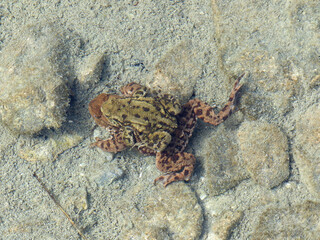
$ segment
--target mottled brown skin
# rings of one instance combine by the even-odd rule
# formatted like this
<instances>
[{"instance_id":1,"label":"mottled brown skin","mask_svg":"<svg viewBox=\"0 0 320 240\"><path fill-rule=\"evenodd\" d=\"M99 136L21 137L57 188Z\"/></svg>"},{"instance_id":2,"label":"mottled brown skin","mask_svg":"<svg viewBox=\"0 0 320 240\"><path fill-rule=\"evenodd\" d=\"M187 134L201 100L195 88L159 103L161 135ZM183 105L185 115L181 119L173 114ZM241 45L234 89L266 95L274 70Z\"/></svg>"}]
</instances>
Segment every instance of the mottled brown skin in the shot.
<instances>
[{"instance_id":1,"label":"mottled brown skin","mask_svg":"<svg viewBox=\"0 0 320 240\"><path fill-rule=\"evenodd\" d=\"M162 180L165 187L172 182L183 180L188 181L193 173L195 162L195 158L193 154L185 152L184 151L193 132L197 118L213 125L218 125L228 118L235 108L235 102L236 96L241 86L239 83L244 74L242 74L235 82L227 103L219 113L215 114L214 109L210 106L198 99L191 99L178 110L173 113L177 121L177 125L172 125L171 139L170 143L165 143L165 148L159 151L149 144L147 139L141 139L142 133L136 130L134 123L132 133L135 145L141 153L151 155L156 155L156 165L158 169L166 174L155 179L154 183ZM118 152L123 150L128 147L124 140L124 130L122 125L116 125L110 122L108 118L102 113L101 106L110 98L124 98L123 96L113 95L102 93L90 102L89 107L90 113L99 126L109 129L113 135L110 139L104 140L97 138L95 143L91 146L96 146L108 152ZM138 98L143 101L146 92L146 88L136 83L130 83L120 89L122 93L128 100ZM166 96L164 103L165 108L172 109L172 103L177 107L177 101ZM162 101L161 95L156 101ZM130 108L130 100L126 107ZM146 128L147 132L154 130Z\"/></svg>"}]
</instances>

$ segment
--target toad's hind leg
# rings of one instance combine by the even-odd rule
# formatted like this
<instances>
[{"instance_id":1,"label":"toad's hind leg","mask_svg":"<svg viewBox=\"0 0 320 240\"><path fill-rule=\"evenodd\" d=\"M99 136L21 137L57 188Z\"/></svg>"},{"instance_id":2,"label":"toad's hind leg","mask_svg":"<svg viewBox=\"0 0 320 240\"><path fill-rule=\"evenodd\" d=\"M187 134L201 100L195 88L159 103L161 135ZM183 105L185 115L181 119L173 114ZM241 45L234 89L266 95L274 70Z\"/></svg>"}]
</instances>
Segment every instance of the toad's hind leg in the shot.
<instances>
[{"instance_id":1,"label":"toad's hind leg","mask_svg":"<svg viewBox=\"0 0 320 240\"><path fill-rule=\"evenodd\" d=\"M134 96L145 96L147 94L147 90L146 87L140 85L140 84L133 82L130 83L122 87L121 88L120 90L122 94L129 97Z\"/></svg>"},{"instance_id":2,"label":"toad's hind leg","mask_svg":"<svg viewBox=\"0 0 320 240\"><path fill-rule=\"evenodd\" d=\"M190 178L194 169L195 159L194 155L189 153L184 152L173 154L175 155L170 156L166 153L164 153L158 152L156 156L156 165L159 170L168 174L164 175L163 175L159 177L154 180L154 184L155 184L159 181L163 181L164 187L165 187L172 182L176 181L180 181L183 180L188 181Z\"/></svg>"},{"instance_id":3,"label":"toad's hind leg","mask_svg":"<svg viewBox=\"0 0 320 240\"><path fill-rule=\"evenodd\" d=\"M125 149L127 147L123 141L119 133L114 136L108 139L104 140L100 139L101 138L96 138L96 142L93 143L89 146L92 147L98 147L105 151L110 152L116 153L121 151Z\"/></svg>"},{"instance_id":4,"label":"toad's hind leg","mask_svg":"<svg viewBox=\"0 0 320 240\"><path fill-rule=\"evenodd\" d=\"M217 125L221 123L229 117L233 111L235 107L235 102L236 96L242 85L240 84L239 83L244 74L240 75L235 82L227 103L219 113L217 114L214 113L214 109L210 106L204 102L198 99L193 99L188 102L187 105L190 105L194 112L197 117L205 122L209 123L213 125Z\"/></svg>"}]
</instances>

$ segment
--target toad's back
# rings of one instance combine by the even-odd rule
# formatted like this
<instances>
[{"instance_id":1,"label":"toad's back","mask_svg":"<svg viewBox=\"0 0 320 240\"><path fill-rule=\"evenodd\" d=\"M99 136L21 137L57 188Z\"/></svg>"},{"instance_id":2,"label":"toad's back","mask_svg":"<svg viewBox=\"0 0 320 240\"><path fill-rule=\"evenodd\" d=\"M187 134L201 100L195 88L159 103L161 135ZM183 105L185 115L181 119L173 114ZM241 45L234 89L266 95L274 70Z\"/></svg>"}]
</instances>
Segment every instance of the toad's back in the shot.
<instances>
[{"instance_id":1,"label":"toad's back","mask_svg":"<svg viewBox=\"0 0 320 240\"><path fill-rule=\"evenodd\" d=\"M166 111L164 106L156 99L151 97L140 97L138 98L111 98L104 102L101 108L101 111L110 122L118 127L121 126L130 126L134 128L139 131L144 131L153 132L159 130L159 129L169 131L167 132L172 132L177 126L176 118L170 114Z\"/></svg>"}]
</instances>

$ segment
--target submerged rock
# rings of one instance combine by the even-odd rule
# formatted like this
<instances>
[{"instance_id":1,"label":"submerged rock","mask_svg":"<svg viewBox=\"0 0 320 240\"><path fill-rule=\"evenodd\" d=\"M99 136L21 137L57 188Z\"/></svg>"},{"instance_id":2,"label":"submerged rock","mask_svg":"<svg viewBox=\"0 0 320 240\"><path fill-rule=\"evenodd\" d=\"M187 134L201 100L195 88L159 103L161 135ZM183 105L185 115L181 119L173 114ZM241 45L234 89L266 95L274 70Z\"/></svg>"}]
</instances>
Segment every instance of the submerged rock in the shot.
<instances>
[{"instance_id":1,"label":"submerged rock","mask_svg":"<svg viewBox=\"0 0 320 240\"><path fill-rule=\"evenodd\" d=\"M69 104L69 94L65 79L63 78L68 70L68 64L64 64L67 58L67 54L64 48L63 34L50 25L44 26L35 26L29 27L20 32L18 30L12 40L2 49L0 57L0 118L3 123L16 133L25 134L33 134L38 132L44 128L59 128L64 120L67 108Z\"/></svg>"},{"instance_id":2,"label":"submerged rock","mask_svg":"<svg viewBox=\"0 0 320 240\"><path fill-rule=\"evenodd\" d=\"M320 198L320 132L320 104L315 104L308 108L306 112L302 114L299 114L299 118L297 121L297 131L296 136L293 147L294 159L296 162L299 169L301 180L307 187L310 192L316 197Z\"/></svg>"},{"instance_id":3,"label":"submerged rock","mask_svg":"<svg viewBox=\"0 0 320 240\"><path fill-rule=\"evenodd\" d=\"M49 133L47 136L43 137L31 138L25 137L20 139L17 146L17 153L19 157L28 161L54 161L58 156L60 154L68 149L78 145L84 137L75 132L63 132L59 130L54 132Z\"/></svg>"},{"instance_id":4,"label":"submerged rock","mask_svg":"<svg viewBox=\"0 0 320 240\"><path fill-rule=\"evenodd\" d=\"M233 229L234 229L241 220L244 214L240 211L234 211L236 212L231 211L227 211L227 212L222 213L218 218L213 224L211 229L208 234L208 239L226 240L229 239Z\"/></svg>"},{"instance_id":5,"label":"submerged rock","mask_svg":"<svg viewBox=\"0 0 320 240\"><path fill-rule=\"evenodd\" d=\"M238 135L241 152L244 163L252 179L259 184L268 188L272 188L280 184L289 177L289 164L288 145L286 136L276 126L265 122L254 121L252 122L246 122L242 124L238 132Z\"/></svg>"},{"instance_id":6,"label":"submerged rock","mask_svg":"<svg viewBox=\"0 0 320 240\"><path fill-rule=\"evenodd\" d=\"M86 90L92 88L97 83L98 83L101 77L102 72L104 63L105 63L106 57L105 53L101 53L103 54L92 54L85 58L83 65L79 68L78 73L78 81L80 88Z\"/></svg>"},{"instance_id":7,"label":"submerged rock","mask_svg":"<svg viewBox=\"0 0 320 240\"><path fill-rule=\"evenodd\" d=\"M273 239L277 240L284 239L319 239L320 233L319 227L320 209L320 204L314 202L308 201L302 204L286 208L270 208L260 216L259 222L253 235L253 239Z\"/></svg>"},{"instance_id":8,"label":"submerged rock","mask_svg":"<svg viewBox=\"0 0 320 240\"><path fill-rule=\"evenodd\" d=\"M213 195L218 195L238 185L244 179L248 178L248 173L239 159L239 147L234 137L235 133L233 132L228 132L223 126L218 128L217 132L215 133L213 137L205 141L206 144L203 157L204 157L205 180L207 192Z\"/></svg>"},{"instance_id":9,"label":"submerged rock","mask_svg":"<svg viewBox=\"0 0 320 240\"><path fill-rule=\"evenodd\" d=\"M165 54L158 62L155 67L155 71L153 75L153 79L147 83L148 87L156 91L160 90L165 93L172 95L183 102L187 101L191 97L195 83L197 79L201 74L201 67L200 67L196 57L197 55L193 49L192 45L190 41L183 41Z\"/></svg>"},{"instance_id":10,"label":"submerged rock","mask_svg":"<svg viewBox=\"0 0 320 240\"><path fill-rule=\"evenodd\" d=\"M134 225L131 229L123 232L121 239L143 239L147 240L168 239L187 240L198 239L201 233L203 220L202 210L195 195L187 185L183 183L176 183L164 188L161 186L149 190L149 194L143 205L136 208L131 209L130 214L131 220ZM137 194L136 189L132 193Z\"/></svg>"}]
</instances>

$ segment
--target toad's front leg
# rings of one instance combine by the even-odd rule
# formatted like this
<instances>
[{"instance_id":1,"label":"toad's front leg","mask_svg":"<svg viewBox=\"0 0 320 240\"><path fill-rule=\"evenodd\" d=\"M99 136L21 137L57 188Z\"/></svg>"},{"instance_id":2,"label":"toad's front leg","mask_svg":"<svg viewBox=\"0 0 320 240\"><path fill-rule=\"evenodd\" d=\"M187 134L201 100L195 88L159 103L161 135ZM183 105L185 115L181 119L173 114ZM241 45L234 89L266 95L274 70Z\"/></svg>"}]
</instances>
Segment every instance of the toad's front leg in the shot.
<instances>
[{"instance_id":1,"label":"toad's front leg","mask_svg":"<svg viewBox=\"0 0 320 240\"><path fill-rule=\"evenodd\" d=\"M168 153L164 152L158 152L156 156L156 165L159 170L168 174L164 175L163 175L155 179L154 182L155 183L159 181L163 181L164 187L165 187L172 182L177 181L186 180L184 181L189 181L194 169L195 159L194 155L189 153L183 152L177 153L172 155L168 155Z\"/></svg>"},{"instance_id":2,"label":"toad's front leg","mask_svg":"<svg viewBox=\"0 0 320 240\"><path fill-rule=\"evenodd\" d=\"M243 74L239 76L235 82L227 103L223 108L218 114L215 114L214 109L210 106L204 102L198 99L193 99L186 103L186 107L193 109L194 114L200 119L201 119L205 122L209 123L213 125L218 125L228 118L234 110L235 106L236 95L242 86L240 83L241 78L245 75Z\"/></svg>"},{"instance_id":3,"label":"toad's front leg","mask_svg":"<svg viewBox=\"0 0 320 240\"><path fill-rule=\"evenodd\" d=\"M112 137L108 139L104 140L100 139L101 138L96 138L96 142L93 143L89 146L92 147L98 147L105 151L110 152L116 153L121 151L125 149L127 147L125 143L123 141L120 133L117 133Z\"/></svg>"}]
</instances>

